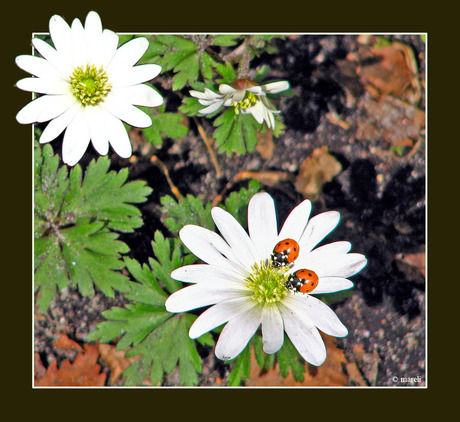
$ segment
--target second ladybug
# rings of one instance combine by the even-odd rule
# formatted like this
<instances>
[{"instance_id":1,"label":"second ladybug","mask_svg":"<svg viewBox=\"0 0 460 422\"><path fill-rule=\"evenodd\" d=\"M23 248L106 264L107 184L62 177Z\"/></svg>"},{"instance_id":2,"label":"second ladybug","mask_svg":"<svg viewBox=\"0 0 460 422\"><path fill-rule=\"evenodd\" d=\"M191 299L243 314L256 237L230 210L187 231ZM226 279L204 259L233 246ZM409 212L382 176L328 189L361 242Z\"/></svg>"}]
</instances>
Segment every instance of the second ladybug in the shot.
<instances>
[{"instance_id":1,"label":"second ladybug","mask_svg":"<svg viewBox=\"0 0 460 422\"><path fill-rule=\"evenodd\" d=\"M290 276L286 284L287 287L301 293L309 293L313 291L317 287L319 280L318 276L314 271L306 269L301 269L290 275Z\"/></svg>"},{"instance_id":2,"label":"second ladybug","mask_svg":"<svg viewBox=\"0 0 460 422\"><path fill-rule=\"evenodd\" d=\"M272 266L279 267L289 265L297 259L299 255L299 246L297 242L293 239L288 238L281 241L276 244L271 256Z\"/></svg>"}]
</instances>

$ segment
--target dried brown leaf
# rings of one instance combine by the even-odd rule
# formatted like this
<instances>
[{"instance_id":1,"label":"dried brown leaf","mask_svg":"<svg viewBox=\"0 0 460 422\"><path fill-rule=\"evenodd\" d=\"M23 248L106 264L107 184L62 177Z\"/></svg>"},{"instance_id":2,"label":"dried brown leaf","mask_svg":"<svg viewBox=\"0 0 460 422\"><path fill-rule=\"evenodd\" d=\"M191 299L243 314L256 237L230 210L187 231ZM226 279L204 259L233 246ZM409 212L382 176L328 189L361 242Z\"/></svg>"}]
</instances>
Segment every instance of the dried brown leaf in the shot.
<instances>
[{"instance_id":1,"label":"dried brown leaf","mask_svg":"<svg viewBox=\"0 0 460 422\"><path fill-rule=\"evenodd\" d=\"M257 363L254 356L252 356L251 365L251 374L246 384L249 386L347 386L347 376L343 369L343 365L346 361L343 351L337 347L333 338L328 336L323 336L327 350L327 357L325 362L319 367L314 367L305 362L306 370L303 383L295 380L291 373L284 379L280 373L278 364L264 373L260 375L260 368Z\"/></svg>"},{"instance_id":2,"label":"dried brown leaf","mask_svg":"<svg viewBox=\"0 0 460 422\"><path fill-rule=\"evenodd\" d=\"M314 200L319 196L325 183L330 181L341 172L342 166L336 158L330 154L327 147L323 146L314 150L310 156L306 158L300 166L300 170L295 182L295 188L307 198Z\"/></svg>"},{"instance_id":3,"label":"dried brown leaf","mask_svg":"<svg viewBox=\"0 0 460 422\"><path fill-rule=\"evenodd\" d=\"M116 346L105 344L99 344L99 352L102 358L108 365L110 369L111 373L111 382L113 383L117 381L120 377L126 368L134 361L139 357L133 357L125 358L125 351L117 351Z\"/></svg>"},{"instance_id":4,"label":"dried brown leaf","mask_svg":"<svg viewBox=\"0 0 460 422\"><path fill-rule=\"evenodd\" d=\"M59 338L55 341L54 346L54 347L59 348L66 350L71 351L83 352L83 348L76 342L72 340L65 334L61 334Z\"/></svg>"},{"instance_id":5,"label":"dried brown leaf","mask_svg":"<svg viewBox=\"0 0 460 422\"><path fill-rule=\"evenodd\" d=\"M35 386L101 386L105 385L106 373L100 373L101 367L97 362L99 355L97 345L89 345L85 344L85 353L79 353L73 363L67 360L63 362L60 368L57 368L57 362L53 361L48 368L45 375L35 380Z\"/></svg>"}]
</instances>

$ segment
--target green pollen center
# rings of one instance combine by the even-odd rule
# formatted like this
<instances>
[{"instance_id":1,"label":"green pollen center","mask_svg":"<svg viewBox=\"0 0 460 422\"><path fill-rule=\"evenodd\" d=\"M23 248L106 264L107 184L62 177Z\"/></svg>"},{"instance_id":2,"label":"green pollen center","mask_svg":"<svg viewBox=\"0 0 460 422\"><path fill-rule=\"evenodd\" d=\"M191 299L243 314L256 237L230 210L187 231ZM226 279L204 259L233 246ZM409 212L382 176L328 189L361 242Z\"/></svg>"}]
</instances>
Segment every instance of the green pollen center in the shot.
<instances>
[{"instance_id":1,"label":"green pollen center","mask_svg":"<svg viewBox=\"0 0 460 422\"><path fill-rule=\"evenodd\" d=\"M274 267L263 261L260 265L255 263L252 269L252 273L245 279L249 288L253 293L253 299L257 301L260 305L270 304L280 302L288 293L288 289L286 286L286 282L288 278L287 271L289 267Z\"/></svg>"},{"instance_id":2,"label":"green pollen center","mask_svg":"<svg viewBox=\"0 0 460 422\"><path fill-rule=\"evenodd\" d=\"M70 78L71 87L73 95L80 101L83 106L87 106L88 105L93 106L103 101L111 89L111 85L108 81L108 76L103 67L97 68L93 65L88 64L85 66L76 67Z\"/></svg>"},{"instance_id":3,"label":"green pollen center","mask_svg":"<svg viewBox=\"0 0 460 422\"><path fill-rule=\"evenodd\" d=\"M249 91L246 91L246 93L244 99L238 102L233 102L230 104L234 107L236 115L237 114L239 114L240 110L245 110L253 106L257 103L258 99L256 95Z\"/></svg>"}]
</instances>

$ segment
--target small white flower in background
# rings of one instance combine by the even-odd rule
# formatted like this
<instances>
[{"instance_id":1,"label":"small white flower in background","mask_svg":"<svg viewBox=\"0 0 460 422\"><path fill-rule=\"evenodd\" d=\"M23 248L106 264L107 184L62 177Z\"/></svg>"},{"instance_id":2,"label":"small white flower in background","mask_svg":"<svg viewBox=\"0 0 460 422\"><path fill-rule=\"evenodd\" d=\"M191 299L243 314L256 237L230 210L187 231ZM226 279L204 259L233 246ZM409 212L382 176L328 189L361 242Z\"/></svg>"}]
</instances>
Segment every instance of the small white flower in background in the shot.
<instances>
[{"instance_id":1,"label":"small white flower in background","mask_svg":"<svg viewBox=\"0 0 460 422\"><path fill-rule=\"evenodd\" d=\"M302 269L313 271L318 275L318 284L312 294L330 293L350 288L354 285L348 278L365 267L367 260L363 254L349 253L352 245L344 240L313 248L334 229L339 222L340 214L335 211L324 212L309 219L312 205L307 199L292 210L278 234L275 203L268 193L258 193L251 198L248 208L248 234L231 214L218 207L211 209L212 217L222 237L213 231L193 225L185 225L178 234L188 249L205 263L183 266L173 271L171 275L174 279L193 284L172 294L166 301L166 309L170 312L183 312L212 305L199 316L191 327L189 334L191 338L196 338L217 327L226 323L220 334L215 350L216 356L223 360L233 359L243 350L261 325L263 348L266 353L275 353L283 346L284 331L304 359L315 366L321 365L326 357L326 349L318 329L326 334L338 337L346 336L349 332L333 311L321 301L310 294L300 293L287 286L288 278ZM272 264L271 255L277 243L285 238L297 241L300 252L297 258L289 266L276 266Z\"/></svg>"},{"instance_id":2,"label":"small white flower in background","mask_svg":"<svg viewBox=\"0 0 460 422\"><path fill-rule=\"evenodd\" d=\"M275 120L274 115L279 113L270 102L267 97L267 94L275 94L289 89L289 83L285 81L274 82L263 85L258 85L250 79L242 78L236 81L232 86L222 83L219 87L220 95L205 87L204 93L194 90L190 91L191 96L198 98L199 103L207 107L199 111L203 114L210 114L216 111L222 106L233 106L237 115L240 112L244 114L251 113L258 123L261 124L265 121L269 128L275 128Z\"/></svg>"},{"instance_id":3,"label":"small white flower in background","mask_svg":"<svg viewBox=\"0 0 460 422\"><path fill-rule=\"evenodd\" d=\"M18 88L35 93L43 94L25 106L17 115L18 122L24 124L50 121L41 135L39 143L47 143L56 138L65 130L62 149L63 162L73 166L81 159L91 141L97 152L102 155L107 155L109 148L109 143L117 154L125 159L131 156L132 150L129 138L122 121L133 126L143 128L152 125L151 118L135 106L155 107L163 103L163 97L151 87L143 83L156 77L161 70L160 66L153 64L134 66L148 48L148 40L144 38L135 38L118 48L119 36L113 32L103 28L99 15L95 12L90 12L86 18L84 28L79 19L75 19L70 27L58 14L50 19L49 29L54 48L41 39L33 38L32 43L41 56L21 55L16 58L17 66L35 76L22 79L17 83Z\"/></svg>"}]
</instances>

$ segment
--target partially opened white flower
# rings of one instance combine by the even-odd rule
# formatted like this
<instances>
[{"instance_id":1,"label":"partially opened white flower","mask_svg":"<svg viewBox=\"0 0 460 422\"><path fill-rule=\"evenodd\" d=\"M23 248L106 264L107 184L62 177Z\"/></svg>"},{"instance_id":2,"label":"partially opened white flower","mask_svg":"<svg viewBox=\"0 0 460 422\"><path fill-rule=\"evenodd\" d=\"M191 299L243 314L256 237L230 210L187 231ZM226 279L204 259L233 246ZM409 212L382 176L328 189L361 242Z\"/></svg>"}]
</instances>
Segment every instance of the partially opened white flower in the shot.
<instances>
[{"instance_id":1,"label":"partially opened white flower","mask_svg":"<svg viewBox=\"0 0 460 422\"><path fill-rule=\"evenodd\" d=\"M16 84L20 89L43 94L25 106L17 115L18 122L25 124L50 121L41 135L39 143L47 143L56 138L65 130L62 149L63 162L74 166L82 157L91 141L97 152L102 155L107 155L110 145L119 156L126 158L132 154L131 143L122 121L133 126L143 128L152 125L151 118L135 106L160 106L163 102L162 96L150 86L143 84L158 75L161 70L160 66L153 64L134 66L148 48L148 40L142 37L133 39L118 48L118 35L111 31L103 28L99 15L95 12L90 12L86 18L84 28L79 19L75 19L70 27L60 16L55 15L50 20L49 29L54 48L39 38L32 38L33 45L42 57L26 55L16 57L17 66L35 76L22 79Z\"/></svg>"},{"instance_id":2,"label":"partially opened white flower","mask_svg":"<svg viewBox=\"0 0 460 422\"><path fill-rule=\"evenodd\" d=\"M357 273L368 263L364 255L350 252L351 246L350 242L340 241L315 248L317 244L335 228L341 216L337 211L324 212L309 219L311 210L311 201L305 200L292 210L278 234L275 203L268 193L258 193L251 198L248 209L248 234L231 214L218 207L212 209L212 217L221 235L207 229L192 225L185 225L179 233L182 241L204 264L187 265L174 270L171 275L175 279L193 284L172 294L166 301L166 309L170 312L182 312L213 305L199 316L191 327L189 334L191 338L196 338L225 323L215 348L215 355L222 360L233 359L243 350L261 325L263 348L266 353L275 353L283 346L285 332L304 359L314 365L321 365L326 357L326 349L318 329L326 334L338 337L346 336L349 332L331 309L312 294L329 293L351 288L354 284L347 278ZM276 244L285 239L289 239L299 247L298 257L288 265L274 266L271 256ZM317 276L317 285L311 294L299 292L288 284L298 272L305 269Z\"/></svg>"},{"instance_id":3,"label":"partially opened white flower","mask_svg":"<svg viewBox=\"0 0 460 422\"><path fill-rule=\"evenodd\" d=\"M263 85L259 85L247 78L241 78L234 82L233 86L226 84L220 84L219 89L220 95L207 88L202 92L191 90L189 95L198 98L199 103L207 107L199 111L203 114L210 114L216 111L222 106L234 106L236 115L240 112L244 114L251 113L258 123L261 124L265 121L270 129L275 127L275 120L274 115L279 113L267 98L267 94L274 94L289 89L289 83L285 81L274 82Z\"/></svg>"}]
</instances>

